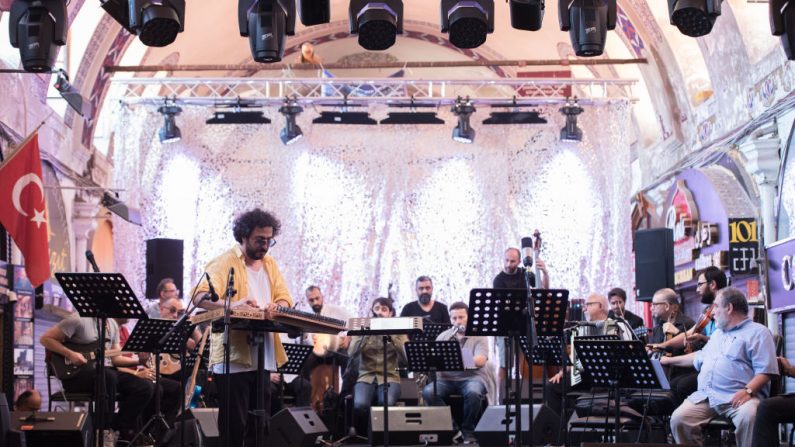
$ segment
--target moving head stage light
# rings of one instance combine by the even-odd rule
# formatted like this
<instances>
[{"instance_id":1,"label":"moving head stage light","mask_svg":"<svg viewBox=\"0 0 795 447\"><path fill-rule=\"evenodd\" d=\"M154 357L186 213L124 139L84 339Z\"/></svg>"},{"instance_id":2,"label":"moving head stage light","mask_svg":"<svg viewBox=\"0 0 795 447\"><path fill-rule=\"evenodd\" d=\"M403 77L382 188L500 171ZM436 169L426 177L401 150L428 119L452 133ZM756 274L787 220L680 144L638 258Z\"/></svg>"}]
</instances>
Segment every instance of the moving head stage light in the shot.
<instances>
[{"instance_id":1,"label":"moving head stage light","mask_svg":"<svg viewBox=\"0 0 795 447\"><path fill-rule=\"evenodd\" d=\"M358 43L362 48L373 51L380 51L388 49L395 44L397 34L403 34L403 0L385 0L379 1L357 0L350 0L349 9L350 30L351 34L358 34Z\"/></svg>"},{"instance_id":2,"label":"moving head stage light","mask_svg":"<svg viewBox=\"0 0 795 447\"><path fill-rule=\"evenodd\" d=\"M494 33L494 0L441 0L441 31L449 34L449 40L454 46L464 49L475 48L485 43L487 34Z\"/></svg>"},{"instance_id":3,"label":"moving head stage light","mask_svg":"<svg viewBox=\"0 0 795 447\"><path fill-rule=\"evenodd\" d=\"M299 14L303 25L310 26L329 23L331 14L330 7L330 0L298 0Z\"/></svg>"},{"instance_id":4,"label":"moving head stage light","mask_svg":"<svg viewBox=\"0 0 795 447\"><path fill-rule=\"evenodd\" d=\"M510 8L511 26L516 29L531 31L537 31L541 29L545 10L545 0L510 0Z\"/></svg>"},{"instance_id":5,"label":"moving head stage light","mask_svg":"<svg viewBox=\"0 0 795 447\"><path fill-rule=\"evenodd\" d=\"M781 36L781 43L786 55L789 60L795 60L795 9L790 1L784 0L770 0L769 16L771 31L774 36Z\"/></svg>"},{"instance_id":6,"label":"moving head stage light","mask_svg":"<svg viewBox=\"0 0 795 447\"><path fill-rule=\"evenodd\" d=\"M249 42L253 59L258 62L269 63L281 61L284 55L286 35L291 36L295 34L296 13L295 0L238 0L238 17L240 36L249 37Z\"/></svg>"},{"instance_id":7,"label":"moving head stage light","mask_svg":"<svg viewBox=\"0 0 795 447\"><path fill-rule=\"evenodd\" d=\"M154 47L163 47L173 43L179 33L184 32L185 14L185 0L102 0L101 7L132 34L138 35L140 40L144 45Z\"/></svg>"},{"instance_id":8,"label":"moving head stage light","mask_svg":"<svg viewBox=\"0 0 795 447\"><path fill-rule=\"evenodd\" d=\"M616 0L559 0L559 14L560 30L569 31L572 46L577 56L588 57L598 56L603 54L607 32L616 28L617 12Z\"/></svg>"},{"instance_id":9,"label":"moving head stage light","mask_svg":"<svg viewBox=\"0 0 795 447\"><path fill-rule=\"evenodd\" d=\"M721 13L721 0L668 0L668 4L670 23L676 26L682 34L692 37L698 37L706 35L710 33L717 18Z\"/></svg>"},{"instance_id":10,"label":"moving head stage light","mask_svg":"<svg viewBox=\"0 0 795 447\"><path fill-rule=\"evenodd\" d=\"M60 47L66 43L67 31L67 14L65 0L18 0L11 6L9 25L9 39L12 46L19 49L20 58L25 70L31 72L47 72L52 69Z\"/></svg>"}]
</instances>

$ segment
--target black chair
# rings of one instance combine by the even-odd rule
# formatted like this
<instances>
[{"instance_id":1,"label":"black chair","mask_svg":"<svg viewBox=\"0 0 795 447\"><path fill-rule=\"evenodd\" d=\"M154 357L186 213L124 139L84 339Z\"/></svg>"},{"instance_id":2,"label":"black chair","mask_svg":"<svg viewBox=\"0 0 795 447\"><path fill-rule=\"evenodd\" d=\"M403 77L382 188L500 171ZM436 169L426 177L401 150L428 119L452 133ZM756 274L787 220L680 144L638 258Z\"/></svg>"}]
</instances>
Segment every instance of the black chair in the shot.
<instances>
[{"instance_id":1,"label":"black chair","mask_svg":"<svg viewBox=\"0 0 795 447\"><path fill-rule=\"evenodd\" d=\"M52 381L55 376L54 371L49 361L46 361L47 391L49 398L48 407L48 411L53 412L53 402L63 402L68 403L70 412L74 409L75 403L85 403L89 408L93 400L93 393L83 393L67 392L61 382L60 390L53 392Z\"/></svg>"}]
</instances>

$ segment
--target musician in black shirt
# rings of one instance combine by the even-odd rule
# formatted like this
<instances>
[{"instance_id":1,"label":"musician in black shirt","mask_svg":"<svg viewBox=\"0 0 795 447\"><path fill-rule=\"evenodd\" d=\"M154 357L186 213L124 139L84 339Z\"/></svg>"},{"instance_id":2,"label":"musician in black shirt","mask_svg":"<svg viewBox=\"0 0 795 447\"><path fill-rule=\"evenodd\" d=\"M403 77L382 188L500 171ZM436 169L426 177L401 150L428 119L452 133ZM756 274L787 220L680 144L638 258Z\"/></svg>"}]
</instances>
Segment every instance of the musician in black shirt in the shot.
<instances>
[{"instance_id":1,"label":"musician in black shirt","mask_svg":"<svg viewBox=\"0 0 795 447\"><path fill-rule=\"evenodd\" d=\"M493 281L493 288L506 289L526 289L525 274L525 270L520 267L521 257L521 253L519 249L512 247L505 251L503 270L496 275ZM541 287L545 289L549 289L549 280L545 264L543 260L537 258L536 261L539 272L542 273L542 280ZM529 273L531 286L536 287L536 282L534 272Z\"/></svg>"},{"instance_id":2,"label":"musician in black shirt","mask_svg":"<svg viewBox=\"0 0 795 447\"><path fill-rule=\"evenodd\" d=\"M627 297L626 292L624 289L616 287L610 290L607 295L609 300L610 308L609 317L616 319L622 318L634 329L644 326L644 322L642 318L628 310L625 309Z\"/></svg>"},{"instance_id":3,"label":"musician in black shirt","mask_svg":"<svg viewBox=\"0 0 795 447\"><path fill-rule=\"evenodd\" d=\"M450 319L449 313L447 308L444 304L437 302L432 298L433 286L431 278L424 275L417 278L415 282L415 286L418 299L407 304L401 309L400 317L417 317L428 318L435 323L449 323Z\"/></svg>"}]
</instances>

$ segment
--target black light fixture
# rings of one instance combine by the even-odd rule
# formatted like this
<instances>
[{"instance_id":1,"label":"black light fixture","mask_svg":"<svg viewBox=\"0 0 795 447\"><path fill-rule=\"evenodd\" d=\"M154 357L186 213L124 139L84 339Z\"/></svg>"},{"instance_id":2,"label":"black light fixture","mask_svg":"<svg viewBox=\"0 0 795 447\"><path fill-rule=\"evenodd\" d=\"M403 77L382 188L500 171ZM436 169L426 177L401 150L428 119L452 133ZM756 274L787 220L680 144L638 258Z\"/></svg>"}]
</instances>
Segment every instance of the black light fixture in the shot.
<instances>
[{"instance_id":1,"label":"black light fixture","mask_svg":"<svg viewBox=\"0 0 795 447\"><path fill-rule=\"evenodd\" d=\"M120 200L117 193L113 193L105 191L101 199L101 204L110 211L126 221L136 225L141 226L142 222L139 210L130 207Z\"/></svg>"},{"instance_id":2,"label":"black light fixture","mask_svg":"<svg viewBox=\"0 0 795 447\"><path fill-rule=\"evenodd\" d=\"M9 25L9 39L12 46L19 49L20 59L25 70L29 72L49 72L54 65L60 46L65 45L67 36L67 17L66 2L62 0L16 0L11 7Z\"/></svg>"},{"instance_id":3,"label":"black light fixture","mask_svg":"<svg viewBox=\"0 0 795 447\"><path fill-rule=\"evenodd\" d=\"M330 0L298 0L298 5L300 18L303 25L310 26L328 23L330 20L331 10Z\"/></svg>"},{"instance_id":4,"label":"black light fixture","mask_svg":"<svg viewBox=\"0 0 795 447\"><path fill-rule=\"evenodd\" d=\"M90 102L79 93L69 82L67 74L64 70L60 69L57 72L56 80L54 86L61 96L80 116L89 118L92 116L93 108Z\"/></svg>"},{"instance_id":5,"label":"black light fixture","mask_svg":"<svg viewBox=\"0 0 795 447\"><path fill-rule=\"evenodd\" d=\"M182 109L175 105L166 104L158 108L158 112L162 114L164 119L163 125L159 131L159 136L160 142L164 144L173 143L181 140L181 132L178 126L176 125L175 116L181 113Z\"/></svg>"},{"instance_id":6,"label":"black light fixture","mask_svg":"<svg viewBox=\"0 0 795 447\"><path fill-rule=\"evenodd\" d=\"M358 35L358 43L362 48L373 51L380 51L388 49L395 44L397 34L403 34L403 0L383 0L379 1L361 0L350 0L349 7L350 33Z\"/></svg>"},{"instance_id":7,"label":"black light fixture","mask_svg":"<svg viewBox=\"0 0 795 447\"><path fill-rule=\"evenodd\" d=\"M453 129L452 140L462 143L470 144L474 141L476 132L471 126L470 121L470 117L476 110L474 106L468 97L465 99L458 97L452 109L452 111L458 119L458 125Z\"/></svg>"},{"instance_id":8,"label":"black light fixture","mask_svg":"<svg viewBox=\"0 0 795 447\"><path fill-rule=\"evenodd\" d=\"M441 32L449 34L449 40L454 46L464 49L475 48L485 43L487 34L494 33L494 0L441 0Z\"/></svg>"},{"instance_id":9,"label":"black light fixture","mask_svg":"<svg viewBox=\"0 0 795 447\"><path fill-rule=\"evenodd\" d=\"M284 56L286 36L291 36L295 34L296 13L295 0L238 0L238 19L240 35L248 38L252 55L255 61L266 63L280 62Z\"/></svg>"},{"instance_id":10,"label":"black light fixture","mask_svg":"<svg viewBox=\"0 0 795 447\"><path fill-rule=\"evenodd\" d=\"M303 137L303 132L296 122L296 117L304 110L298 103L297 98L286 99L282 107L280 107L279 112L283 114L286 121L286 125L280 132L280 139L284 145L290 145L296 142Z\"/></svg>"},{"instance_id":11,"label":"black light fixture","mask_svg":"<svg viewBox=\"0 0 795 447\"><path fill-rule=\"evenodd\" d=\"M567 100L566 104L560 109L560 112L565 115L566 122L560 133L560 140L564 142L582 142L583 132L577 125L577 116L585 110L578 105L576 98Z\"/></svg>"},{"instance_id":12,"label":"black light fixture","mask_svg":"<svg viewBox=\"0 0 795 447\"><path fill-rule=\"evenodd\" d=\"M511 26L516 29L531 31L537 31L541 29L545 10L545 0L510 0L510 8Z\"/></svg>"},{"instance_id":13,"label":"black light fixture","mask_svg":"<svg viewBox=\"0 0 795 447\"><path fill-rule=\"evenodd\" d=\"M607 31L615 29L617 18L617 9L616 0L559 0L559 22L561 31L569 31L572 46L577 56L586 57L598 56L603 53L606 39Z\"/></svg>"},{"instance_id":14,"label":"black light fixture","mask_svg":"<svg viewBox=\"0 0 795 447\"><path fill-rule=\"evenodd\" d=\"M769 11L769 18L771 31L774 36L781 36L781 43L786 55L789 60L795 60L795 9L790 1L786 0L770 0Z\"/></svg>"},{"instance_id":15,"label":"black light fixture","mask_svg":"<svg viewBox=\"0 0 795 447\"><path fill-rule=\"evenodd\" d=\"M388 112L388 117L380 121L380 124L385 125L400 125L423 124L428 124L432 125L445 124L445 121L438 117L436 112Z\"/></svg>"},{"instance_id":16,"label":"black light fixture","mask_svg":"<svg viewBox=\"0 0 795 447\"><path fill-rule=\"evenodd\" d=\"M527 124L543 124L548 123L546 119L541 117L537 111L523 111L501 112L495 112L490 112L490 117L484 120L482 124L491 125L504 125Z\"/></svg>"},{"instance_id":17,"label":"black light fixture","mask_svg":"<svg viewBox=\"0 0 795 447\"><path fill-rule=\"evenodd\" d=\"M327 111L321 111L320 116L312 120L313 124L329 124L352 125L375 125L379 123L370 117L369 112Z\"/></svg>"},{"instance_id":18,"label":"black light fixture","mask_svg":"<svg viewBox=\"0 0 795 447\"><path fill-rule=\"evenodd\" d=\"M138 35L140 40L144 45L154 47L164 47L174 42L178 34L184 31L185 15L185 0L101 0L101 7L128 31L132 34Z\"/></svg>"},{"instance_id":19,"label":"black light fixture","mask_svg":"<svg viewBox=\"0 0 795 447\"><path fill-rule=\"evenodd\" d=\"M668 0L668 4L670 23L676 26L682 34L692 37L698 37L706 35L710 33L717 17L721 15L721 0Z\"/></svg>"}]
</instances>

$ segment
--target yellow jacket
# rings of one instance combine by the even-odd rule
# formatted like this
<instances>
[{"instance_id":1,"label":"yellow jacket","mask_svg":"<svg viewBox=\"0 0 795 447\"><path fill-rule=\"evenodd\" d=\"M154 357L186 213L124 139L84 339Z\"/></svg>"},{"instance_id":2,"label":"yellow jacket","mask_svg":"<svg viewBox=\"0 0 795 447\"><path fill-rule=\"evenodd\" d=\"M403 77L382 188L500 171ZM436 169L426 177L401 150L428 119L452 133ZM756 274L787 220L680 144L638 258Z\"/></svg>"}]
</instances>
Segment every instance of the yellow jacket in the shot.
<instances>
[{"instance_id":1,"label":"yellow jacket","mask_svg":"<svg viewBox=\"0 0 795 447\"><path fill-rule=\"evenodd\" d=\"M238 244L234 247L212 260L205 268L210 277L215 288L221 299L225 299L228 276L231 267L235 269L235 288L237 293L232 298L233 303L248 296L248 282L243 252ZM263 265L270 281L271 297L271 302L282 300L287 301L291 307L293 302L277 264L273 257L266 255L263 259ZM231 362L240 364L247 368L254 365L248 346L247 338L249 334L245 331L231 331L230 338L231 351L230 356ZM222 363L224 354L222 333L212 333L211 338L210 365ZM279 333L273 333L275 348L275 359L278 367L287 362L287 357L279 337ZM194 291L192 296L196 296L208 291L207 281L201 281L199 285Z\"/></svg>"}]
</instances>

